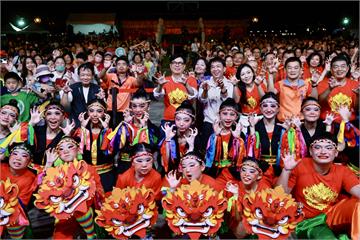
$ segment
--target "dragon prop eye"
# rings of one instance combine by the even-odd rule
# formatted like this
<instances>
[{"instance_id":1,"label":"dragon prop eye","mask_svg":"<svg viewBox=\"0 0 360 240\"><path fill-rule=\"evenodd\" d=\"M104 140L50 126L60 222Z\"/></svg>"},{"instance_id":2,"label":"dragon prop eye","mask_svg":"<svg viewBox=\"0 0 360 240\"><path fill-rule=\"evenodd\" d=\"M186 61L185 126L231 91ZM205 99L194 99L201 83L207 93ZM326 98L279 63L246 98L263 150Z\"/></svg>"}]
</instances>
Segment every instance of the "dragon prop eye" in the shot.
<instances>
[{"instance_id":1,"label":"dragon prop eye","mask_svg":"<svg viewBox=\"0 0 360 240\"><path fill-rule=\"evenodd\" d=\"M184 217L186 216L186 214L182 208L178 207L176 210L179 216Z\"/></svg>"},{"instance_id":2,"label":"dragon prop eye","mask_svg":"<svg viewBox=\"0 0 360 240\"><path fill-rule=\"evenodd\" d=\"M204 217L208 217L211 216L212 212L213 212L213 208L211 207L207 208L207 209L203 214Z\"/></svg>"},{"instance_id":3,"label":"dragon prop eye","mask_svg":"<svg viewBox=\"0 0 360 240\"><path fill-rule=\"evenodd\" d=\"M0 208L3 208L4 204L4 200L1 196L0 198Z\"/></svg>"},{"instance_id":4,"label":"dragon prop eye","mask_svg":"<svg viewBox=\"0 0 360 240\"><path fill-rule=\"evenodd\" d=\"M256 208L255 213L257 217L257 218L262 219L263 217L263 216L262 212L260 208Z\"/></svg>"},{"instance_id":5,"label":"dragon prop eye","mask_svg":"<svg viewBox=\"0 0 360 240\"><path fill-rule=\"evenodd\" d=\"M50 196L50 200L53 202L57 203L61 201L61 197L54 196Z\"/></svg>"},{"instance_id":6,"label":"dragon prop eye","mask_svg":"<svg viewBox=\"0 0 360 240\"><path fill-rule=\"evenodd\" d=\"M116 219L112 218L111 220L113 224L114 223L116 225L122 225L122 222Z\"/></svg>"},{"instance_id":7,"label":"dragon prop eye","mask_svg":"<svg viewBox=\"0 0 360 240\"><path fill-rule=\"evenodd\" d=\"M145 205L142 204L138 205L138 212L137 210L138 214L142 214L144 211L144 206Z\"/></svg>"},{"instance_id":8,"label":"dragon prop eye","mask_svg":"<svg viewBox=\"0 0 360 240\"><path fill-rule=\"evenodd\" d=\"M289 218L289 216L285 216L280 220L277 222L280 224L284 224L288 222Z\"/></svg>"},{"instance_id":9,"label":"dragon prop eye","mask_svg":"<svg viewBox=\"0 0 360 240\"><path fill-rule=\"evenodd\" d=\"M74 175L73 178L73 186L78 186L80 182L80 180L78 176L76 175Z\"/></svg>"}]
</instances>

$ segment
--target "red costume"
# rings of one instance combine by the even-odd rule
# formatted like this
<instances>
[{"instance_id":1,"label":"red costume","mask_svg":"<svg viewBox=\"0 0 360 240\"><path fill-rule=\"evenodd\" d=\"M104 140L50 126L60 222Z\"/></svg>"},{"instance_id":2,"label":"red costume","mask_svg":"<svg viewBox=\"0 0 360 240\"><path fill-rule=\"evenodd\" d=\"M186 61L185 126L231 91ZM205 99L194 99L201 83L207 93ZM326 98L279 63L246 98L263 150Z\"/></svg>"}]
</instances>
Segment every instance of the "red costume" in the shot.
<instances>
[{"instance_id":1,"label":"red costume","mask_svg":"<svg viewBox=\"0 0 360 240\"><path fill-rule=\"evenodd\" d=\"M357 94L352 90L358 88L360 82L347 78L344 86L339 86L331 90L331 91L327 98L327 104L322 105L320 118L325 119L327 113L331 112L335 114L334 122L340 123L342 118L337 113L337 108L343 105L347 105L350 110L353 109L355 110L355 104L357 100ZM319 96L325 91L329 88L328 78L326 78L318 84L318 92ZM351 121L356 119L356 111L353 111L351 115L350 120Z\"/></svg>"},{"instance_id":2,"label":"red costume","mask_svg":"<svg viewBox=\"0 0 360 240\"><path fill-rule=\"evenodd\" d=\"M9 165L6 163L1 163L1 180L5 181L7 177L8 178L12 181L11 182L18 185L19 191L18 197L19 197L24 205L27 205L36 187L36 184L33 184L36 178L35 174L34 174L28 169L24 169L24 172L20 175L18 176L11 173Z\"/></svg>"},{"instance_id":3,"label":"red costume","mask_svg":"<svg viewBox=\"0 0 360 240\"><path fill-rule=\"evenodd\" d=\"M157 199L161 199L160 190L162 185L162 181L161 176L157 171L153 169L139 182L136 181L135 176L135 171L134 167L132 167L122 174L118 176L117 182L115 187L122 189L128 187L128 186L133 187L139 187L144 186L153 190Z\"/></svg>"}]
</instances>

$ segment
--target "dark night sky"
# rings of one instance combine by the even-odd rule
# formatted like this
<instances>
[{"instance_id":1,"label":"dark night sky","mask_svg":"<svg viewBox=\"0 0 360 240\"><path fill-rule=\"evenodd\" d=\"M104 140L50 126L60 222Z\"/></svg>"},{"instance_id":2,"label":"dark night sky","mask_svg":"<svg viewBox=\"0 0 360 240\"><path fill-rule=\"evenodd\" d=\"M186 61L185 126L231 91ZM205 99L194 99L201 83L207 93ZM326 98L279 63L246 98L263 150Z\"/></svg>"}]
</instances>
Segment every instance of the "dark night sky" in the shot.
<instances>
[{"instance_id":1,"label":"dark night sky","mask_svg":"<svg viewBox=\"0 0 360 240\"><path fill-rule=\"evenodd\" d=\"M351 19L352 28L359 28L359 1L337 1L333 2L325 1L304 1L300 2L280 1L275 2L269 1L254 1L250 2L238 1L188 1L184 2L180 1L145 2L135 1L127 1L123 2L117 1L85 1L71 2L67 1L57 2L52 1L44 2L35 2L1 1L2 25L17 15L22 16L33 16L37 15L46 16L57 23L64 23L69 13L74 12L115 12L123 19L155 19L162 17L165 19L195 19L202 17L205 19L245 19L255 15L260 17L260 22L270 25L277 24L299 25L297 24L315 24L319 23L324 24L329 27L335 28L340 23L342 18L346 16ZM182 6L177 3L184 3Z\"/></svg>"}]
</instances>

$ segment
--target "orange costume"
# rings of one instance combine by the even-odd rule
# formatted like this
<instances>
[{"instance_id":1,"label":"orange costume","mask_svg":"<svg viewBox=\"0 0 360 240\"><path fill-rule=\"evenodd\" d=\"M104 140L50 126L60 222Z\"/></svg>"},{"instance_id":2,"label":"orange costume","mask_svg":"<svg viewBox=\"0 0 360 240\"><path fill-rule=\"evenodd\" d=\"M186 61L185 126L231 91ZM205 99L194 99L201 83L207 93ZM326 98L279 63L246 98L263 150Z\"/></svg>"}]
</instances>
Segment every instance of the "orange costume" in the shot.
<instances>
[{"instance_id":1,"label":"orange costume","mask_svg":"<svg viewBox=\"0 0 360 240\"><path fill-rule=\"evenodd\" d=\"M292 194L297 201L302 202L304 206L303 211L305 214L305 218L312 218L324 212L327 216L326 222L331 229L338 230L339 227L350 226L352 222L352 236L359 234L359 225L357 225L356 219L359 219L359 201L355 198L346 198L340 199L340 194L342 190L349 192L351 188L359 184L359 180L351 170L344 166L333 164L326 175L322 175L316 172L312 158L304 158L291 173L288 184L290 189L292 187Z\"/></svg>"},{"instance_id":2,"label":"orange costume","mask_svg":"<svg viewBox=\"0 0 360 240\"><path fill-rule=\"evenodd\" d=\"M312 88L310 83L303 80L298 80L297 86L291 86L289 80L285 79L275 83L275 88L278 92L280 103L280 110L277 116L279 121L283 122L286 117L290 117L292 116L299 115L301 111L301 106L303 99L311 94Z\"/></svg>"},{"instance_id":3,"label":"orange costume","mask_svg":"<svg viewBox=\"0 0 360 240\"><path fill-rule=\"evenodd\" d=\"M176 82L171 77L164 78L170 82L165 83L162 90L165 93L164 98L164 104L165 106L163 119L165 120L174 121L175 112L176 108L180 106L183 101L189 99L189 95L186 88L184 84ZM191 87L195 90L197 90L197 82L195 78L193 77L188 77L187 81Z\"/></svg>"},{"instance_id":4,"label":"orange costume","mask_svg":"<svg viewBox=\"0 0 360 240\"><path fill-rule=\"evenodd\" d=\"M24 205L28 204L33 192L36 188L36 184L32 184L35 182L36 178L35 174L34 174L28 169L24 169L24 171L21 175L17 176L11 173L9 165L6 163L1 163L1 180L5 181L7 177L8 178L10 179L12 183L17 184L19 189L19 193L18 196Z\"/></svg>"},{"instance_id":5,"label":"orange costume","mask_svg":"<svg viewBox=\"0 0 360 240\"><path fill-rule=\"evenodd\" d=\"M115 87L116 88L118 89L117 98L117 112L122 112L127 108L129 107L131 95L130 93L133 92L129 89L133 89L138 87L136 78L129 76L122 82L121 83L116 73L108 73L105 77L102 86L103 89L108 89L107 110L107 111L111 111L112 109L112 101L111 88Z\"/></svg>"},{"instance_id":6,"label":"orange costume","mask_svg":"<svg viewBox=\"0 0 360 240\"><path fill-rule=\"evenodd\" d=\"M343 105L348 106L350 110L355 108L355 104L357 100L356 92L353 92L353 89L358 88L360 82L347 78L344 86L339 86L331 90L331 91L327 98L327 104L322 106L320 118L325 119L327 113L331 112L335 114L334 122L341 123L341 117L337 113L337 108ZM329 88L328 81L327 77L319 83L318 88L318 92L319 96L325 91ZM356 120L356 113L357 112L353 111L349 121Z\"/></svg>"},{"instance_id":7,"label":"orange costume","mask_svg":"<svg viewBox=\"0 0 360 240\"><path fill-rule=\"evenodd\" d=\"M136 181L135 176L135 171L134 167L132 167L122 174L118 176L117 182L115 187L122 189L128 187L128 186L132 187L136 187L140 188L141 186L145 186L145 187L153 190L157 199L161 199L160 190L162 185L162 181L161 176L157 171L153 169L139 182Z\"/></svg>"}]
</instances>

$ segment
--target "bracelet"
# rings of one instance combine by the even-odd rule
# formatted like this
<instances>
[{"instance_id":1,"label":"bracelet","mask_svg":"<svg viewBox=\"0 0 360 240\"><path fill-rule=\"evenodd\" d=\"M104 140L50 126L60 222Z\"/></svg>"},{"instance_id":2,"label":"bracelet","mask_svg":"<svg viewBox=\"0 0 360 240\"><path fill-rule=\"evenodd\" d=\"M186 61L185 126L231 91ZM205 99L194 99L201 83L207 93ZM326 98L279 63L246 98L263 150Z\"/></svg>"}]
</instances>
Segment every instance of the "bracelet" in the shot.
<instances>
[{"instance_id":1,"label":"bracelet","mask_svg":"<svg viewBox=\"0 0 360 240\"><path fill-rule=\"evenodd\" d=\"M283 169L286 171L291 171L293 169L287 169L284 167Z\"/></svg>"}]
</instances>

